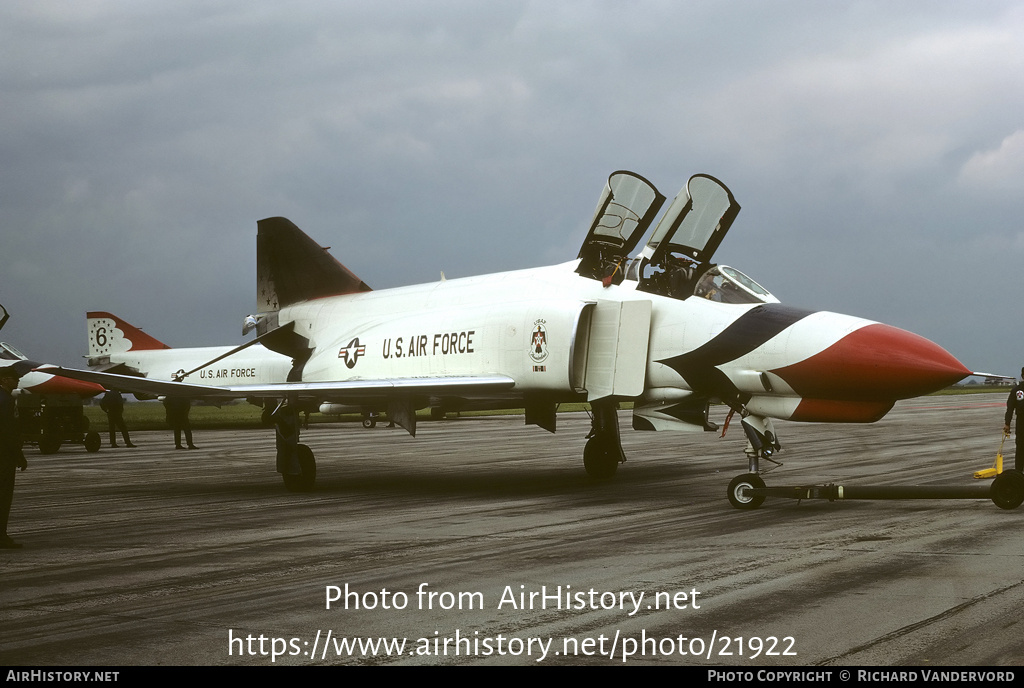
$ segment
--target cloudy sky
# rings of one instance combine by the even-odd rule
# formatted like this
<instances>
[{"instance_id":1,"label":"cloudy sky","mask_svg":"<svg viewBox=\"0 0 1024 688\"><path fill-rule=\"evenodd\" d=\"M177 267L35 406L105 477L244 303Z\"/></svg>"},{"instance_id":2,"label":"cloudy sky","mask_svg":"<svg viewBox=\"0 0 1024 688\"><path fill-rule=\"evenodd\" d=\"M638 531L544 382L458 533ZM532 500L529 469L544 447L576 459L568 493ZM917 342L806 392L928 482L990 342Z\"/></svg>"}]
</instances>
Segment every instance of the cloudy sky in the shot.
<instances>
[{"instance_id":1,"label":"cloudy sky","mask_svg":"<svg viewBox=\"0 0 1024 688\"><path fill-rule=\"evenodd\" d=\"M694 172L708 172L727 183L743 208L716 260L741 268L791 305L859 315L917 332L945 346L971 369L1016 374L1024 362L1021 270L1024 259L1024 4L1014 2L612 2L264 2L260 0L100 1L4 0L0 9L0 300L13 315L1 336L36 359L78 366L86 348L85 311L109 310L173 346L241 343L241 319L255 309L255 221L280 214L296 223L375 289L461 276L561 262L575 257L604 181L614 169L636 170L671 198Z\"/></svg>"}]
</instances>

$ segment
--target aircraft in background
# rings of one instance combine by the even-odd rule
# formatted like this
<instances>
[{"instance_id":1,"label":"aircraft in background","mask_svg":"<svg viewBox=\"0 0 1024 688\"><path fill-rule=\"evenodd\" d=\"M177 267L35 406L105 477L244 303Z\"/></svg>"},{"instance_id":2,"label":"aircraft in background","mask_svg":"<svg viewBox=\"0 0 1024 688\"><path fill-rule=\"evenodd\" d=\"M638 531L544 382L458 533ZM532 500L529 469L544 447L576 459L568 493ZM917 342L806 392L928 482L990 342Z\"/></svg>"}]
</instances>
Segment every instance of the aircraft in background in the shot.
<instances>
[{"instance_id":1,"label":"aircraft in background","mask_svg":"<svg viewBox=\"0 0 1024 688\"><path fill-rule=\"evenodd\" d=\"M649 181L634 173L620 170L608 178L577 260L560 265L374 291L288 220L274 217L257 222L257 314L250 317L262 345L291 359L287 382L230 381L213 384L133 379L118 375L59 370L59 374L156 394L268 397L277 400L278 467L289 490L312 490L317 469L311 449L298 443L296 405L309 398L382 410L414 436L417 410L435 399L479 403L513 402L526 409L526 422L555 432L558 403L589 401L593 422L582 457L588 475L609 479L624 459L616 410L621 401L632 401L632 426L637 430L714 431L708 416L709 403L720 400L738 414L747 439L748 471L729 484L729 499L740 509L761 504L745 490L762 485L759 460L768 459L781 447L771 419L819 422L872 422L884 416L897 401L942 389L971 373L955 357L927 339L884 324L832 312L802 310L784 304L743 272L711 260L740 210L731 192L711 175L695 174L675 197L642 250L629 259L667 200Z\"/></svg>"},{"instance_id":2,"label":"aircraft in background","mask_svg":"<svg viewBox=\"0 0 1024 688\"><path fill-rule=\"evenodd\" d=\"M285 382L292 367L291 359L254 342L237 347L228 346L172 348L114 314L103 311L89 311L87 315L88 365L91 370L161 380L187 380L191 383L209 386L251 383L259 384ZM358 406L313 402L303 401L303 411L335 415L361 413L364 417L364 428L376 425L376 416ZM250 398L255 405L264 406L267 425L272 407L264 404L262 399ZM214 395L211 400L224 401L223 396ZM155 395L139 394L144 398L151 398Z\"/></svg>"},{"instance_id":3,"label":"aircraft in background","mask_svg":"<svg viewBox=\"0 0 1024 688\"><path fill-rule=\"evenodd\" d=\"M0 368L13 367L21 376L14 392L23 439L37 444L41 453L48 454L56 453L64 442L82 443L89 452L99 451L101 439L98 433L89 430L89 422L83 411L83 406L88 400L105 390L101 385L93 382L81 381L34 371L39 364L31 361L16 348L5 342L0 342ZM0 331L11 317L5 307L0 304Z\"/></svg>"},{"instance_id":4,"label":"aircraft in background","mask_svg":"<svg viewBox=\"0 0 1024 688\"><path fill-rule=\"evenodd\" d=\"M193 385L215 387L215 386L285 382L292 366L289 358L255 343L236 348L232 346L172 348L115 315L102 311L87 312L88 366L95 371L169 381L187 379ZM195 394L195 398L206 398L206 394ZM214 394L212 398L224 399Z\"/></svg>"}]
</instances>

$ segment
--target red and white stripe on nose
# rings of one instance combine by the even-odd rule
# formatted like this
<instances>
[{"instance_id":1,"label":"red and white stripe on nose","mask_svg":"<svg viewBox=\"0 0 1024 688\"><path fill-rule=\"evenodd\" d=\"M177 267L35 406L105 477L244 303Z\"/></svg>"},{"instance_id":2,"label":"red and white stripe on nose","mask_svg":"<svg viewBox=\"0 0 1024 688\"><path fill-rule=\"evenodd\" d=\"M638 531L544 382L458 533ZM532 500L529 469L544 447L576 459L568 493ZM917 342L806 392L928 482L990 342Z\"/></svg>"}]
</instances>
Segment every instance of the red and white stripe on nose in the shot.
<instances>
[{"instance_id":1,"label":"red and white stripe on nose","mask_svg":"<svg viewBox=\"0 0 1024 688\"><path fill-rule=\"evenodd\" d=\"M925 338L898 328L878 323L871 323L850 332L819 352L801 361L770 371L781 377L800 397L855 401L876 401L906 399L940 390L964 378L971 372L946 350Z\"/></svg>"},{"instance_id":2,"label":"red and white stripe on nose","mask_svg":"<svg viewBox=\"0 0 1024 688\"><path fill-rule=\"evenodd\" d=\"M19 389L34 395L66 395L77 396L84 399L90 398L104 392L104 388L96 383L81 381L32 371L22 376L19 382Z\"/></svg>"},{"instance_id":3,"label":"red and white stripe on nose","mask_svg":"<svg viewBox=\"0 0 1024 688\"><path fill-rule=\"evenodd\" d=\"M745 379L739 386L754 395L747 406L752 412L800 421L837 422L873 422L886 414L897 400L924 395L944 388L962 379L971 372L945 349L923 337L888 325L835 313L817 312L795 323L737 363L754 364L760 358L765 380L773 389L765 396Z\"/></svg>"}]
</instances>

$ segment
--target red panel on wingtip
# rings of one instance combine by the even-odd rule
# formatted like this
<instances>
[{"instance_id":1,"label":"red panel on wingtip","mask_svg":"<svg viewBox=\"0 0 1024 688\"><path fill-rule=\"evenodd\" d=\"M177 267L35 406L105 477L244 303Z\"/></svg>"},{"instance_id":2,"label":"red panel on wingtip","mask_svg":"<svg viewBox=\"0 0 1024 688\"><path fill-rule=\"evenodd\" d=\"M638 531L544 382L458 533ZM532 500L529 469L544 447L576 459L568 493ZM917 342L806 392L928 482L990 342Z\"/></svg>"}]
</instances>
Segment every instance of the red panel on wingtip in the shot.
<instances>
[{"instance_id":1,"label":"red panel on wingtip","mask_svg":"<svg viewBox=\"0 0 1024 688\"><path fill-rule=\"evenodd\" d=\"M883 324L872 324L856 330L821 352L798 363L772 371L784 379L800 396L822 399L849 400L890 400L910 398L940 390L966 377L971 372L944 349L921 336Z\"/></svg>"}]
</instances>

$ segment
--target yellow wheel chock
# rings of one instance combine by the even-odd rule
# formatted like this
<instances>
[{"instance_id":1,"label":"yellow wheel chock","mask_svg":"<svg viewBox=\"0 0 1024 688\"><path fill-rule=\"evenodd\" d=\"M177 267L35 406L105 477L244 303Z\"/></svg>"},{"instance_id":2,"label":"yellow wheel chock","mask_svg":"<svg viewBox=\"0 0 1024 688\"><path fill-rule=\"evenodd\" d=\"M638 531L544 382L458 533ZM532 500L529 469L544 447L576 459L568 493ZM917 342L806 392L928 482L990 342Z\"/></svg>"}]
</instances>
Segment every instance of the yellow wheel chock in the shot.
<instances>
[{"instance_id":1,"label":"yellow wheel chock","mask_svg":"<svg viewBox=\"0 0 1024 688\"><path fill-rule=\"evenodd\" d=\"M974 472L973 477L976 479L980 479L993 478L1003 472L1003 459L1002 450L1007 434L1003 434L999 449L997 453L993 467Z\"/></svg>"}]
</instances>

